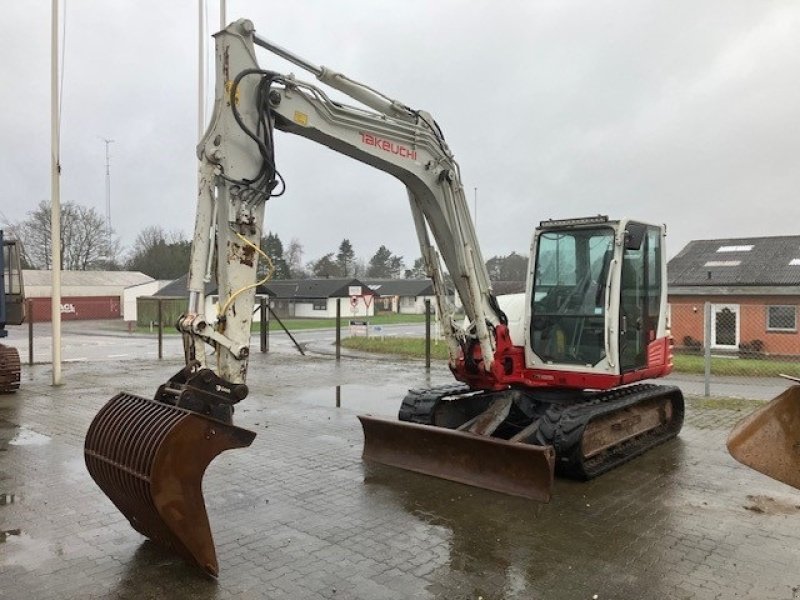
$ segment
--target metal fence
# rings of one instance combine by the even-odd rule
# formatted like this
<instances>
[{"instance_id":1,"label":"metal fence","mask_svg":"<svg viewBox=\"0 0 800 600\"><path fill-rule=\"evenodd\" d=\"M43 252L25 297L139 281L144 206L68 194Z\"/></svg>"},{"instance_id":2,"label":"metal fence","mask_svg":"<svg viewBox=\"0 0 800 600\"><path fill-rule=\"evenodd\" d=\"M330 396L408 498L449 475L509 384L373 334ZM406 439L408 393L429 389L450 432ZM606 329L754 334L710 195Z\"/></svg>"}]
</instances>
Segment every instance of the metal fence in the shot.
<instances>
[{"instance_id":1,"label":"metal fence","mask_svg":"<svg viewBox=\"0 0 800 600\"><path fill-rule=\"evenodd\" d=\"M730 395L737 382L741 388L740 398L758 395L753 390L757 386L779 386L783 383L777 379L781 374L800 376L800 333L798 329L798 306L787 303L739 302L670 302L669 324L674 343L674 376L702 377L704 395Z\"/></svg>"}]
</instances>

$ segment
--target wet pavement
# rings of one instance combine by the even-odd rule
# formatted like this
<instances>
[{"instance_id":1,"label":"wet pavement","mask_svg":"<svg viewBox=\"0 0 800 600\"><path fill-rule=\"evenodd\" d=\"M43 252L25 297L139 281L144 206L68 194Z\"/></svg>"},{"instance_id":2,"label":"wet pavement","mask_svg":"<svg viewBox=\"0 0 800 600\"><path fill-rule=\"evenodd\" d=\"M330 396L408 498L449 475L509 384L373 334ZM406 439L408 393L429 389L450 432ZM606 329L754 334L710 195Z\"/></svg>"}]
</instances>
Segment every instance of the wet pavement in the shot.
<instances>
[{"instance_id":1,"label":"wet pavement","mask_svg":"<svg viewBox=\"0 0 800 600\"><path fill-rule=\"evenodd\" d=\"M360 458L362 435L355 414L361 411L393 417L405 388L451 381L446 369L437 366L428 376L416 361L344 360L338 365L331 357L301 357L287 351L253 356L250 374L251 395L237 410L236 423L259 433L251 448L222 454L208 469L203 485L221 570L219 580L212 580L138 535L89 478L83 463L82 440L93 414L115 393L122 390L147 396L181 365L177 361L131 360L65 364L66 386L51 388L49 366L24 368L21 392L0 398L0 598L413 598L482 599L800 598L800 493L739 466L723 449L728 428L744 413L689 402L686 426L679 438L588 484L557 480L553 502L542 505L386 467L364 464ZM340 408L335 407L337 384L340 388Z\"/></svg>"}]
</instances>

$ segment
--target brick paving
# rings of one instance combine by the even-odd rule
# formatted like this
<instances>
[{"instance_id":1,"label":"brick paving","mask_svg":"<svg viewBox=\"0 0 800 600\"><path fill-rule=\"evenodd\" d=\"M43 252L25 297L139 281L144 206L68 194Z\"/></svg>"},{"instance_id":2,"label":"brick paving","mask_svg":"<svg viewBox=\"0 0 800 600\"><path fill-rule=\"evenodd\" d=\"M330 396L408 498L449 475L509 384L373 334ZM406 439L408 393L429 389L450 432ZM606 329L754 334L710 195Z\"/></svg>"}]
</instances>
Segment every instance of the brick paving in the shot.
<instances>
[{"instance_id":1,"label":"brick paving","mask_svg":"<svg viewBox=\"0 0 800 600\"><path fill-rule=\"evenodd\" d=\"M0 598L104 598L515 599L741 598L800 599L800 493L737 465L723 449L727 431L742 413L689 407L686 425L680 438L590 483L557 480L553 502L542 505L363 462L360 457L362 437L353 406L383 415L395 415L402 388L450 381L447 371L436 367L428 379L418 363L344 360L339 367L331 358L274 354L252 358L251 395L237 412L236 423L259 432L252 448L222 454L207 471L204 488L222 572L214 582L138 535L92 482L83 465L82 440L89 421L102 404L120 389L151 397L155 387L180 366L176 361L132 361L65 366L66 386L49 387L49 368L40 365L24 372L23 388L17 395L0 397L0 532ZM342 408L334 408L334 385L342 385Z\"/></svg>"}]
</instances>

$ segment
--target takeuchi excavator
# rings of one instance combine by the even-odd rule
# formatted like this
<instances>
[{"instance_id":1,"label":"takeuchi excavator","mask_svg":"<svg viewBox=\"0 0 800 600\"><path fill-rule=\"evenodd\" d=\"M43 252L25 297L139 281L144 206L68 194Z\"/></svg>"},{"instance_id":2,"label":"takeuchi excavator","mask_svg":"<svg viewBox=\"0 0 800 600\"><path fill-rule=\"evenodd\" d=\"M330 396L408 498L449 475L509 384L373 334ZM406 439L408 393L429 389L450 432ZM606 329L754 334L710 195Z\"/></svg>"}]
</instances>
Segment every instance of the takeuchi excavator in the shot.
<instances>
[{"instance_id":1,"label":"takeuchi excavator","mask_svg":"<svg viewBox=\"0 0 800 600\"><path fill-rule=\"evenodd\" d=\"M0 340L8 336L7 325L21 325L24 321L25 315L24 290L20 256L19 240L8 239L0 229L0 296ZM0 394L16 392L19 388L21 369L18 349L0 343Z\"/></svg>"},{"instance_id":2,"label":"takeuchi excavator","mask_svg":"<svg viewBox=\"0 0 800 600\"><path fill-rule=\"evenodd\" d=\"M185 367L159 387L152 400L123 392L113 397L93 419L85 440L85 459L91 476L139 532L186 557L213 576L219 572L200 482L208 463L223 450L250 446L256 434L233 425L234 405L245 398L251 322L259 258L270 261L259 248L266 202L284 192L284 184L276 167L274 131L301 136L394 176L405 185L424 264L435 289L436 305L449 352L449 366L457 383L428 389L414 389L402 400L398 421L362 416L365 459L544 502L550 499L555 473L584 480L598 475L677 435L683 423L683 396L677 388L642 382L668 374L673 364L666 322L665 228L629 219L613 220L603 216L541 222L533 234L526 294L501 303L494 295L467 206L458 165L434 117L330 69L316 65L259 36L249 20L238 20L216 35L215 104L211 121L199 144L199 189L188 285L188 310L176 324L184 339ZM320 86L258 66L255 52L258 45L313 74L318 81L357 101L359 107L332 100ZM203 282L216 277L220 300L217 321L205 320ZM466 317L458 317L447 297L443 261L462 302Z\"/></svg>"}]
</instances>

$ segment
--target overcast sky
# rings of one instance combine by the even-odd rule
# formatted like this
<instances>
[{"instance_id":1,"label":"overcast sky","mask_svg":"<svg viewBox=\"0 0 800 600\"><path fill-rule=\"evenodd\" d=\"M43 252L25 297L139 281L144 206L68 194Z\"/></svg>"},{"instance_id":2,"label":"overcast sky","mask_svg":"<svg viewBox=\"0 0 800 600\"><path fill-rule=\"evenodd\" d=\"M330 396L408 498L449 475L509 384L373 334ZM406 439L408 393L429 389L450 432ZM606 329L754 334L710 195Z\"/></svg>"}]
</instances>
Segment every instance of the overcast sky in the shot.
<instances>
[{"instance_id":1,"label":"overcast sky","mask_svg":"<svg viewBox=\"0 0 800 600\"><path fill-rule=\"evenodd\" d=\"M693 238L800 234L800 3L792 1L488 1L306 1L228 0L228 20L250 17L260 34L318 64L327 65L435 116L460 164L470 206L477 186L477 223L484 256L527 251L533 228L540 220L603 213L668 224L670 256ZM128 248L141 228L155 224L190 234L196 194L197 82L197 1L67 0L62 131L62 200L84 203L105 212L104 137L112 139L112 225ZM369 258L382 243L411 263L419 254L405 192L399 181L307 141L279 133L276 150L278 168L287 180L288 194L269 202L265 229L302 242L307 262L337 248L342 238L350 238L359 257ZM50 2L4 2L0 29L0 86L0 127L4 142L0 151L0 222L19 221L42 199L50 198ZM259 49L262 67L298 71ZM209 2L211 31L218 27L218 2Z\"/></svg>"}]
</instances>

